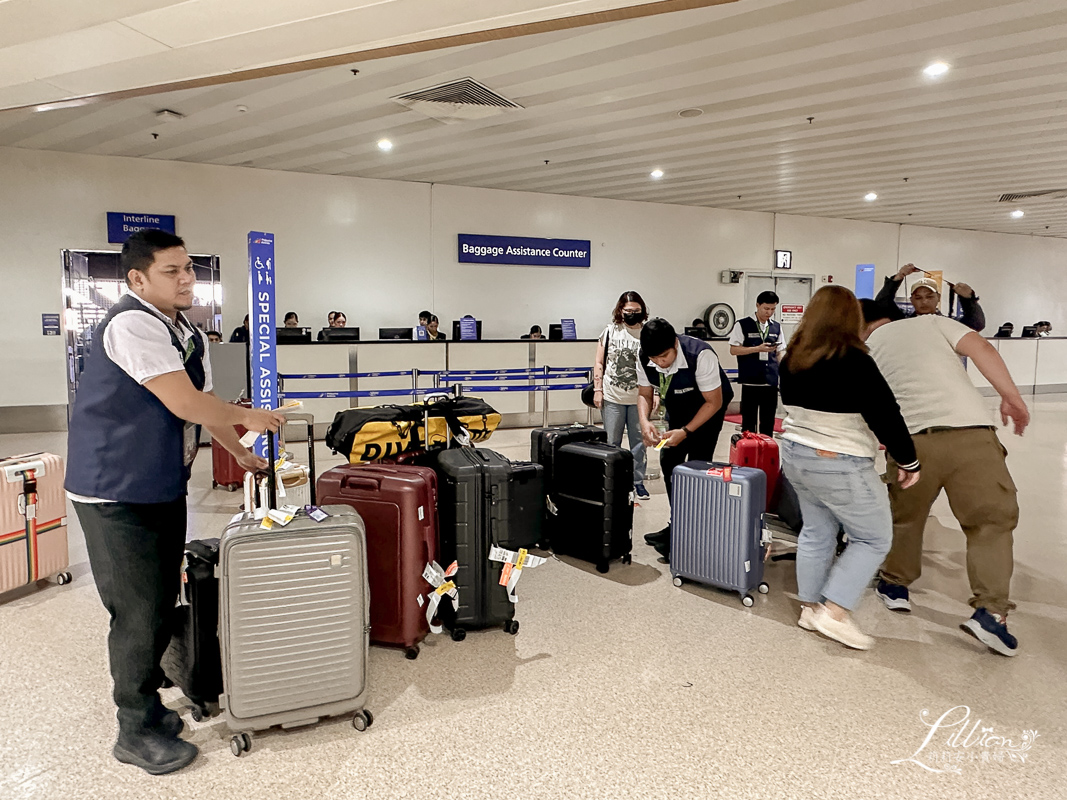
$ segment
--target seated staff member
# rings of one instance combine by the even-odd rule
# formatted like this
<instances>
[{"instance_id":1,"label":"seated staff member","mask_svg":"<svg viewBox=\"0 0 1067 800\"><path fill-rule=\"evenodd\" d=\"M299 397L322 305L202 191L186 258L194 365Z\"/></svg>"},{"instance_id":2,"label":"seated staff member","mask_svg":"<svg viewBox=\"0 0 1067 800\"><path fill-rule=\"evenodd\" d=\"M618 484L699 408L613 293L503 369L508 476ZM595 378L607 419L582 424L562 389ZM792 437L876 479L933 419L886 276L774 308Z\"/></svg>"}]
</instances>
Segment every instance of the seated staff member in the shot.
<instances>
[{"instance_id":1,"label":"seated staff member","mask_svg":"<svg viewBox=\"0 0 1067 800\"><path fill-rule=\"evenodd\" d=\"M328 317L329 323L328 328L345 328L347 323L346 317L344 313L340 311L330 311ZM325 337L322 331L320 331L317 337L318 341L324 341Z\"/></svg>"},{"instance_id":2,"label":"seated staff member","mask_svg":"<svg viewBox=\"0 0 1067 800\"><path fill-rule=\"evenodd\" d=\"M769 436L773 435L776 409L778 405L779 360L786 348L781 326L773 317L779 301L777 294L771 291L764 291L757 296L755 314L737 321L729 339L730 353L738 358L738 381L742 387L741 404L742 430L756 432Z\"/></svg>"},{"instance_id":3,"label":"seated staff member","mask_svg":"<svg viewBox=\"0 0 1067 800\"><path fill-rule=\"evenodd\" d=\"M103 346L93 348L85 366L70 419L65 487L83 529L94 581L111 619L108 646L120 734L112 752L117 760L135 765L154 775L172 772L189 764L198 754L197 746L178 737L184 725L179 715L163 706L157 693L164 677L159 664L170 639L172 614L178 595L180 570L187 533L187 484L198 443L197 425L204 425L248 472L268 466L241 445L234 426L240 424L253 431L278 430L285 417L279 413L224 403L212 394L210 358L203 338L182 313L191 308L196 276L182 238L151 228L134 233L123 245L120 260L130 291L107 312L93 338Z\"/></svg>"},{"instance_id":4,"label":"seated staff member","mask_svg":"<svg viewBox=\"0 0 1067 800\"><path fill-rule=\"evenodd\" d=\"M530 329L529 333L525 334L520 337L522 339L543 339L542 330L539 325L533 325Z\"/></svg>"},{"instance_id":5,"label":"seated staff member","mask_svg":"<svg viewBox=\"0 0 1067 800\"><path fill-rule=\"evenodd\" d=\"M283 323L285 328L294 328L299 327L299 319L296 312L290 311L285 314Z\"/></svg>"},{"instance_id":6,"label":"seated staff member","mask_svg":"<svg viewBox=\"0 0 1067 800\"><path fill-rule=\"evenodd\" d=\"M941 295L938 289L937 281L932 278L925 277L916 281L912 286L910 298L915 313L904 316L921 316L931 314L941 315L940 307ZM955 292L960 299L962 314L959 322L980 333L986 325L984 312L973 289L967 283L957 282L953 286ZM883 287L876 296L875 301L881 304L895 304L895 296L901 284L907 276L922 271L913 264L909 263L899 269L895 275L887 277Z\"/></svg>"},{"instance_id":7,"label":"seated staff member","mask_svg":"<svg viewBox=\"0 0 1067 800\"><path fill-rule=\"evenodd\" d=\"M733 390L709 344L693 337L677 335L672 325L664 319L655 318L646 322L640 334L641 350L638 357L638 409L641 428L646 446L655 447L663 439L666 443L660 451L660 462L669 501L672 493L672 472L675 466L690 460L713 460L726 409L733 396ZM670 545L670 524L665 529L645 536L645 540L661 555L669 559ZM651 421L654 395L657 387L670 429L660 436Z\"/></svg>"},{"instance_id":8,"label":"seated staff member","mask_svg":"<svg viewBox=\"0 0 1067 800\"><path fill-rule=\"evenodd\" d=\"M242 326L234 329L229 340L232 343L249 343L249 315L246 314L244 318Z\"/></svg>"},{"instance_id":9,"label":"seated staff member","mask_svg":"<svg viewBox=\"0 0 1067 800\"><path fill-rule=\"evenodd\" d=\"M426 325L427 335L427 341L447 341L447 335L439 330L439 318L435 315L431 314Z\"/></svg>"}]
</instances>

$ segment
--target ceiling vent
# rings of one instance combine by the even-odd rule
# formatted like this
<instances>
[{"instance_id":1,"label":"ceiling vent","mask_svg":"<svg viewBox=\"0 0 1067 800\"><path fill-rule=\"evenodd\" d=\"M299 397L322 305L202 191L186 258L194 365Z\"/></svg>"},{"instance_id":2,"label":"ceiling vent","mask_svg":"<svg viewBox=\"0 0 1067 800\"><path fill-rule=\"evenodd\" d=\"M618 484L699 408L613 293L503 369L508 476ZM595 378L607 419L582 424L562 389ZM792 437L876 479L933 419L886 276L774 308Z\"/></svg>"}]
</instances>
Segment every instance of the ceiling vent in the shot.
<instances>
[{"instance_id":1,"label":"ceiling vent","mask_svg":"<svg viewBox=\"0 0 1067 800\"><path fill-rule=\"evenodd\" d=\"M401 105L444 123L452 123L483 119L523 108L522 106L494 92L484 85L469 77L390 98Z\"/></svg>"},{"instance_id":2,"label":"ceiling vent","mask_svg":"<svg viewBox=\"0 0 1067 800\"><path fill-rule=\"evenodd\" d=\"M1063 189L1044 190L1031 192L1015 193L1007 193L1001 195L998 202L1009 202L1014 203L1018 201L1043 197L1054 200L1058 200L1067 199L1067 188Z\"/></svg>"}]
</instances>

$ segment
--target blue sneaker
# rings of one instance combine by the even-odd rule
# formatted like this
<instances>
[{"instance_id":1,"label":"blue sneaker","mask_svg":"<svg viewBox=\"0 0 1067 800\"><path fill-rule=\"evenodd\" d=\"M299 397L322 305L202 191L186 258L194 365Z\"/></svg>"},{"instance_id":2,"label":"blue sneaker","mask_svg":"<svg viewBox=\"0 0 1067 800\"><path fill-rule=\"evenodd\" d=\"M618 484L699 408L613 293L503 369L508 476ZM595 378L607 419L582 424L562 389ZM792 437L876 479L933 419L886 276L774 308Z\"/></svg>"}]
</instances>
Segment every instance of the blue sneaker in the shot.
<instances>
[{"instance_id":1,"label":"blue sneaker","mask_svg":"<svg viewBox=\"0 0 1067 800\"><path fill-rule=\"evenodd\" d=\"M978 608L969 620L959 626L995 652L1007 656L1016 656L1018 651L1018 643L1016 638L1008 632L1005 619L999 615L991 613L984 608Z\"/></svg>"},{"instance_id":2,"label":"blue sneaker","mask_svg":"<svg viewBox=\"0 0 1067 800\"><path fill-rule=\"evenodd\" d=\"M645 487L643 482L634 483L635 491L638 497L642 499L646 499L650 497L649 493Z\"/></svg>"},{"instance_id":3,"label":"blue sneaker","mask_svg":"<svg viewBox=\"0 0 1067 800\"><path fill-rule=\"evenodd\" d=\"M883 601L887 608L893 611L908 612L912 611L909 596L909 591L907 587L890 583L884 580L879 579L878 583L875 590L876 595Z\"/></svg>"}]
</instances>

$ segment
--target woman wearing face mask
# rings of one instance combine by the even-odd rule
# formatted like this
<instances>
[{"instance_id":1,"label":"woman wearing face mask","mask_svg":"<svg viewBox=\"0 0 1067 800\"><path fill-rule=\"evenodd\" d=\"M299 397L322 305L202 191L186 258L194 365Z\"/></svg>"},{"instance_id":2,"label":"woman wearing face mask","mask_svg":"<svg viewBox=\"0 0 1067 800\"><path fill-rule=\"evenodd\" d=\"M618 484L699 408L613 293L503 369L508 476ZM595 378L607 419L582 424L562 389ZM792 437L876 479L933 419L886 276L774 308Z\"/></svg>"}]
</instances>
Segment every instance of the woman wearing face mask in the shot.
<instances>
[{"instance_id":1,"label":"woman wearing face mask","mask_svg":"<svg viewBox=\"0 0 1067 800\"><path fill-rule=\"evenodd\" d=\"M594 403L601 412L609 443L615 446L621 446L624 427L629 445L634 457L635 490L639 498L648 498L649 494L644 486L646 455L639 422L637 404L638 392L637 361L640 348L640 333L648 314L645 302L637 292L628 291L621 295L613 311L612 321L600 335L594 367Z\"/></svg>"}]
</instances>

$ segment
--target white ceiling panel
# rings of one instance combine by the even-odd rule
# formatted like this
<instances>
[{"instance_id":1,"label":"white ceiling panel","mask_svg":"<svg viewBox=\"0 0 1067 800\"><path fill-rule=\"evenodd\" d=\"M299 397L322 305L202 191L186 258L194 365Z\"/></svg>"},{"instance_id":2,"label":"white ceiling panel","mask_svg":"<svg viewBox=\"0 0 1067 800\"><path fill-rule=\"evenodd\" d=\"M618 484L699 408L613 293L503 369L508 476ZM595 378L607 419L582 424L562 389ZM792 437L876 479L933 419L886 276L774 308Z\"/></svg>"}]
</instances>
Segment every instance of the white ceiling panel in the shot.
<instances>
[{"instance_id":1,"label":"white ceiling panel","mask_svg":"<svg viewBox=\"0 0 1067 800\"><path fill-rule=\"evenodd\" d=\"M0 112L0 145L566 194L1067 237L1067 201L1044 199L999 204L1001 193L1067 188L1067 7L1062 0L742 0L736 3L357 63L358 76L342 66L43 113ZM211 70L252 57L256 38L283 54L312 29L321 48L335 43L322 17L229 37L171 50L172 63L157 54L50 79L83 90L100 81L122 81L124 67L155 80L191 67L179 58L200 55ZM400 106L389 98L465 76L476 79L524 108L484 120L446 125ZM374 21L375 36L391 36L400 29L394 12L409 0L342 12ZM952 66L938 81L925 78L921 69L937 58ZM184 120L163 125L153 115L160 107L182 112ZM428 11L419 18L423 29L440 29L449 21ZM375 145L385 135L395 143L388 154ZM689 120L677 116L686 107L704 112ZM287 10L276 3L267 9L279 19ZM666 172L660 181L648 176L656 166ZM1027 212L1021 221L1008 216L1017 207ZM493 6L505 14L522 3ZM862 200L869 190L880 195L875 203ZM330 4L300 7L309 14Z\"/></svg>"},{"instance_id":2,"label":"white ceiling panel","mask_svg":"<svg viewBox=\"0 0 1067 800\"><path fill-rule=\"evenodd\" d=\"M90 69L99 65L167 52L167 47L118 23L111 22L0 49L0 86L12 86L40 79L44 79L75 71Z\"/></svg>"},{"instance_id":3,"label":"white ceiling panel","mask_svg":"<svg viewBox=\"0 0 1067 800\"><path fill-rule=\"evenodd\" d=\"M0 48L49 38L62 34L96 26L119 20L128 15L140 13L178 4L175 0L108 0L104 2L88 2L84 0L3 0L0 4Z\"/></svg>"}]
</instances>

